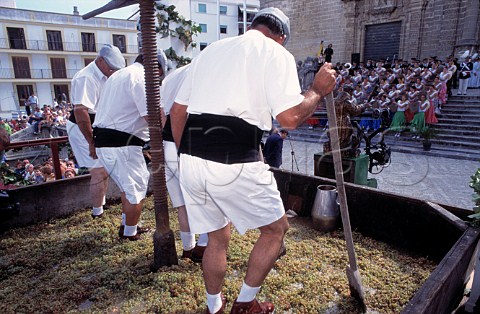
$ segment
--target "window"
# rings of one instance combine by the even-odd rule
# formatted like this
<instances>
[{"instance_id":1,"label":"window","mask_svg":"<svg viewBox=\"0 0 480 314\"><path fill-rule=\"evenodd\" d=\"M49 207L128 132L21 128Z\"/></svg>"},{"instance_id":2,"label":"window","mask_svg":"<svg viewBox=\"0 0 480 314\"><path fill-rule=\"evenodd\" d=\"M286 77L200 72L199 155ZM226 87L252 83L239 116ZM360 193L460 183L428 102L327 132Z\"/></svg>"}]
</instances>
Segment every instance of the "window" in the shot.
<instances>
[{"instance_id":1,"label":"window","mask_svg":"<svg viewBox=\"0 0 480 314\"><path fill-rule=\"evenodd\" d=\"M82 50L85 52L96 52L95 41L95 37L93 33L83 33L82 31L81 35L82 41Z\"/></svg>"},{"instance_id":2,"label":"window","mask_svg":"<svg viewBox=\"0 0 480 314\"><path fill-rule=\"evenodd\" d=\"M31 78L31 74L30 70L29 61L28 57L24 57L12 56L12 60L14 71L15 78Z\"/></svg>"},{"instance_id":3,"label":"window","mask_svg":"<svg viewBox=\"0 0 480 314\"><path fill-rule=\"evenodd\" d=\"M113 34L113 45L119 48L119 49L122 53L126 53L126 42L125 35L117 35Z\"/></svg>"},{"instance_id":4,"label":"window","mask_svg":"<svg viewBox=\"0 0 480 314\"><path fill-rule=\"evenodd\" d=\"M223 34L227 34L227 26L225 25L220 25L220 33Z\"/></svg>"},{"instance_id":5,"label":"window","mask_svg":"<svg viewBox=\"0 0 480 314\"><path fill-rule=\"evenodd\" d=\"M227 6L224 6L220 5L219 9L219 13L222 15L226 15L227 13Z\"/></svg>"},{"instance_id":6,"label":"window","mask_svg":"<svg viewBox=\"0 0 480 314\"><path fill-rule=\"evenodd\" d=\"M51 67L52 71L52 78L67 78L65 62L65 59L63 58L50 58Z\"/></svg>"},{"instance_id":7,"label":"window","mask_svg":"<svg viewBox=\"0 0 480 314\"><path fill-rule=\"evenodd\" d=\"M53 86L54 94L56 95L57 101L61 101L62 97L62 94L66 94L65 95L68 102L69 96L68 85L61 84L61 85L54 84Z\"/></svg>"},{"instance_id":8,"label":"window","mask_svg":"<svg viewBox=\"0 0 480 314\"><path fill-rule=\"evenodd\" d=\"M206 4L200 3L198 5L198 12L201 13L205 13L207 12L206 8Z\"/></svg>"},{"instance_id":9,"label":"window","mask_svg":"<svg viewBox=\"0 0 480 314\"><path fill-rule=\"evenodd\" d=\"M199 24L199 25L201 29L201 33L207 33L207 24Z\"/></svg>"},{"instance_id":10,"label":"window","mask_svg":"<svg viewBox=\"0 0 480 314\"><path fill-rule=\"evenodd\" d=\"M95 58L85 58L84 61L84 65L86 66L95 60Z\"/></svg>"},{"instance_id":11,"label":"window","mask_svg":"<svg viewBox=\"0 0 480 314\"><path fill-rule=\"evenodd\" d=\"M26 49L26 44L24 32L23 28L17 28L7 27L8 36L11 50L12 49Z\"/></svg>"},{"instance_id":12,"label":"window","mask_svg":"<svg viewBox=\"0 0 480 314\"><path fill-rule=\"evenodd\" d=\"M17 94L19 101L20 106L24 106L28 98L33 92L33 86L31 85L18 85L16 86L17 92Z\"/></svg>"},{"instance_id":13,"label":"window","mask_svg":"<svg viewBox=\"0 0 480 314\"><path fill-rule=\"evenodd\" d=\"M61 33L60 31L53 31L47 30L46 33L47 36L48 50L61 51L63 51L63 44L62 40Z\"/></svg>"},{"instance_id":14,"label":"window","mask_svg":"<svg viewBox=\"0 0 480 314\"><path fill-rule=\"evenodd\" d=\"M208 44L206 43L200 43L200 51L201 51L206 48Z\"/></svg>"}]
</instances>

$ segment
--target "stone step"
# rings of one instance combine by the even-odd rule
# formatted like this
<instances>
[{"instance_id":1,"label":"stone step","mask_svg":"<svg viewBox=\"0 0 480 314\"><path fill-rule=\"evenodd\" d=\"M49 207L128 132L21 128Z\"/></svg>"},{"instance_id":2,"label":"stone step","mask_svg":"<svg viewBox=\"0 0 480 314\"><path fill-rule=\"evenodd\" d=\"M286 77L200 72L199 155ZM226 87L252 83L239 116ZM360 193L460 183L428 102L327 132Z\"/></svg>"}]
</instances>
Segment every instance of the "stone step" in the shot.
<instances>
[{"instance_id":1,"label":"stone step","mask_svg":"<svg viewBox=\"0 0 480 314\"><path fill-rule=\"evenodd\" d=\"M479 103L473 104L445 104L441 107L444 109L452 109L456 110L460 109L465 110L470 110L475 111L479 109L480 107L480 101Z\"/></svg>"},{"instance_id":2,"label":"stone step","mask_svg":"<svg viewBox=\"0 0 480 314\"><path fill-rule=\"evenodd\" d=\"M464 102L473 101L480 101L480 97L479 96L469 95L464 96L464 95L461 96L454 94L452 96L448 97L448 101L455 102L461 102L466 101Z\"/></svg>"},{"instance_id":3,"label":"stone step","mask_svg":"<svg viewBox=\"0 0 480 314\"><path fill-rule=\"evenodd\" d=\"M467 149L478 149L480 155L480 143L461 139L458 138L454 139L443 139L438 137L430 141L436 145L447 146L446 148L451 149L461 147ZM398 143L402 145L409 145L416 142L422 142L422 139L418 140L412 139L412 135L409 133L403 133L401 137L397 137L390 135L385 136L385 141L387 144L394 143Z\"/></svg>"},{"instance_id":4,"label":"stone step","mask_svg":"<svg viewBox=\"0 0 480 314\"><path fill-rule=\"evenodd\" d=\"M479 148L480 150L480 137L477 135L460 135L455 134L439 133L436 138L441 140L448 141L452 140L453 141L459 140L467 142L475 143L479 143Z\"/></svg>"},{"instance_id":5,"label":"stone step","mask_svg":"<svg viewBox=\"0 0 480 314\"><path fill-rule=\"evenodd\" d=\"M459 123L461 122L453 123L440 122L436 124L435 123L435 128L438 129L458 129L470 131L475 131L479 132L480 131L480 127L479 125L465 124Z\"/></svg>"},{"instance_id":6,"label":"stone step","mask_svg":"<svg viewBox=\"0 0 480 314\"><path fill-rule=\"evenodd\" d=\"M466 136L469 137L476 137L480 138L478 135L480 133L477 131L473 130L451 129L443 129L441 130L437 129L438 133L438 136L443 136L443 135L447 136L462 137Z\"/></svg>"},{"instance_id":7,"label":"stone step","mask_svg":"<svg viewBox=\"0 0 480 314\"><path fill-rule=\"evenodd\" d=\"M465 125L480 126L480 120L474 119L464 119L460 120L456 119L446 118L442 116L442 117L437 118L439 123L447 124L460 125Z\"/></svg>"},{"instance_id":8,"label":"stone step","mask_svg":"<svg viewBox=\"0 0 480 314\"><path fill-rule=\"evenodd\" d=\"M478 117L480 117L480 106L479 104L478 109L465 109L457 108L459 109L451 108L442 108L442 113L436 117L443 117L443 115L448 114L465 114L474 115Z\"/></svg>"},{"instance_id":9,"label":"stone step","mask_svg":"<svg viewBox=\"0 0 480 314\"><path fill-rule=\"evenodd\" d=\"M480 160L480 149L471 149L460 147L449 148L442 145L432 144L432 147L430 151L423 151L423 145L421 141L398 141L396 142L387 137L385 141L390 148L395 152L407 153L441 157L462 160L473 160L477 161ZM294 139L294 141L299 141L303 142L316 143L319 145L323 144L317 140L309 138L299 138ZM363 152L365 148L365 144L363 142L360 148Z\"/></svg>"},{"instance_id":10,"label":"stone step","mask_svg":"<svg viewBox=\"0 0 480 314\"><path fill-rule=\"evenodd\" d=\"M466 113L452 113L443 111L442 114L437 117L437 119L453 119L458 120L461 122L465 121L466 120L475 120L480 121L480 110L478 114Z\"/></svg>"},{"instance_id":11,"label":"stone step","mask_svg":"<svg viewBox=\"0 0 480 314\"><path fill-rule=\"evenodd\" d=\"M448 158L462 160L472 160L476 161L480 160L480 155L478 151L472 150L459 150L461 149L453 150L446 150L442 147L438 147L433 144L430 151L424 151L421 142L416 146L403 146L393 147L392 151L404 153L417 154L428 156L432 156Z\"/></svg>"}]
</instances>

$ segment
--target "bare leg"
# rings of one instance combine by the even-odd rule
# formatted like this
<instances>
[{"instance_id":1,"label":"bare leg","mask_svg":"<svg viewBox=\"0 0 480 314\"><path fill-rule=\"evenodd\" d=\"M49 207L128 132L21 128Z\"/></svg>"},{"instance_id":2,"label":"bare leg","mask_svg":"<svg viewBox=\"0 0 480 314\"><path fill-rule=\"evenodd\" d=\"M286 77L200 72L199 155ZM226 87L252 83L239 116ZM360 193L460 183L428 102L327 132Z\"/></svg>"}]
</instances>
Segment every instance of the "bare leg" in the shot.
<instances>
[{"instance_id":1,"label":"bare leg","mask_svg":"<svg viewBox=\"0 0 480 314\"><path fill-rule=\"evenodd\" d=\"M126 225L129 226L133 226L137 225L140 217L141 211L143 204L143 200L138 204L131 204L127 199L124 192L121 195L122 202L123 212L126 216Z\"/></svg>"},{"instance_id":2,"label":"bare leg","mask_svg":"<svg viewBox=\"0 0 480 314\"><path fill-rule=\"evenodd\" d=\"M183 205L178 207L178 218L180 229L180 231L185 232L190 232L189 224L188 221L188 217L185 205Z\"/></svg>"},{"instance_id":3,"label":"bare leg","mask_svg":"<svg viewBox=\"0 0 480 314\"><path fill-rule=\"evenodd\" d=\"M222 288L226 271L226 258L230 237L230 224L221 229L209 233L209 242L203 256L202 269L203 267L203 274L207 292L212 295L220 293Z\"/></svg>"},{"instance_id":4,"label":"bare leg","mask_svg":"<svg viewBox=\"0 0 480 314\"><path fill-rule=\"evenodd\" d=\"M90 185L90 195L92 199L92 203L93 207L101 207L103 204L103 199L106 193L108 186L108 175L104 168L90 168L89 171L91 176Z\"/></svg>"},{"instance_id":5,"label":"bare leg","mask_svg":"<svg viewBox=\"0 0 480 314\"><path fill-rule=\"evenodd\" d=\"M261 227L259 229L261 233L250 255L247 271L245 279L245 283L251 287L257 287L261 286L264 280L273 266L278 256L284 236L289 227L288 221L285 215L283 217L269 225Z\"/></svg>"}]
</instances>

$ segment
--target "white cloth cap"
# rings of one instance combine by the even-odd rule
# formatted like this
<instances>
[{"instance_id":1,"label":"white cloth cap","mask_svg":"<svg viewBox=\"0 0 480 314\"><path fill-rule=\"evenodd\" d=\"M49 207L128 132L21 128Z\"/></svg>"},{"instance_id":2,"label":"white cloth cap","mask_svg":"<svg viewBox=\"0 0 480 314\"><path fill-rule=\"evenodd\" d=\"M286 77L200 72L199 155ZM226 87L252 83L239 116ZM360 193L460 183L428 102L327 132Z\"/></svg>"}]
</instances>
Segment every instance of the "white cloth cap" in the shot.
<instances>
[{"instance_id":1,"label":"white cloth cap","mask_svg":"<svg viewBox=\"0 0 480 314\"><path fill-rule=\"evenodd\" d=\"M108 65L112 70L117 70L125 67L125 60L120 51L119 48L110 44L105 44L101 49L99 52L98 56L103 58Z\"/></svg>"},{"instance_id":2,"label":"white cloth cap","mask_svg":"<svg viewBox=\"0 0 480 314\"><path fill-rule=\"evenodd\" d=\"M283 35L285 35L285 40L283 43L284 47L288 41L290 37L290 23L289 18L279 9L274 7L270 7L261 10L256 14L252 22L256 19L261 16L272 17L279 22L281 27L283 31Z\"/></svg>"}]
</instances>

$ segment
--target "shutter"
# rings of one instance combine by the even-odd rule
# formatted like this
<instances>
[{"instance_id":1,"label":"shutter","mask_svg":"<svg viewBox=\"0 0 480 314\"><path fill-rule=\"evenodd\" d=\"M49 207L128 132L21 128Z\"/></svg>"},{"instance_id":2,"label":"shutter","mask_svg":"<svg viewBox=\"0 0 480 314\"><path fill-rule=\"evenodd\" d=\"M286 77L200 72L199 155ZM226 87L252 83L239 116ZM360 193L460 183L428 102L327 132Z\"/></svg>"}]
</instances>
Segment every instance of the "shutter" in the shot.
<instances>
[{"instance_id":1,"label":"shutter","mask_svg":"<svg viewBox=\"0 0 480 314\"><path fill-rule=\"evenodd\" d=\"M366 25L364 56L364 60L372 59L373 60L387 59L391 61L395 55L396 60L399 54L401 25L401 22L393 22L391 23L387 23L371 25Z\"/></svg>"}]
</instances>

